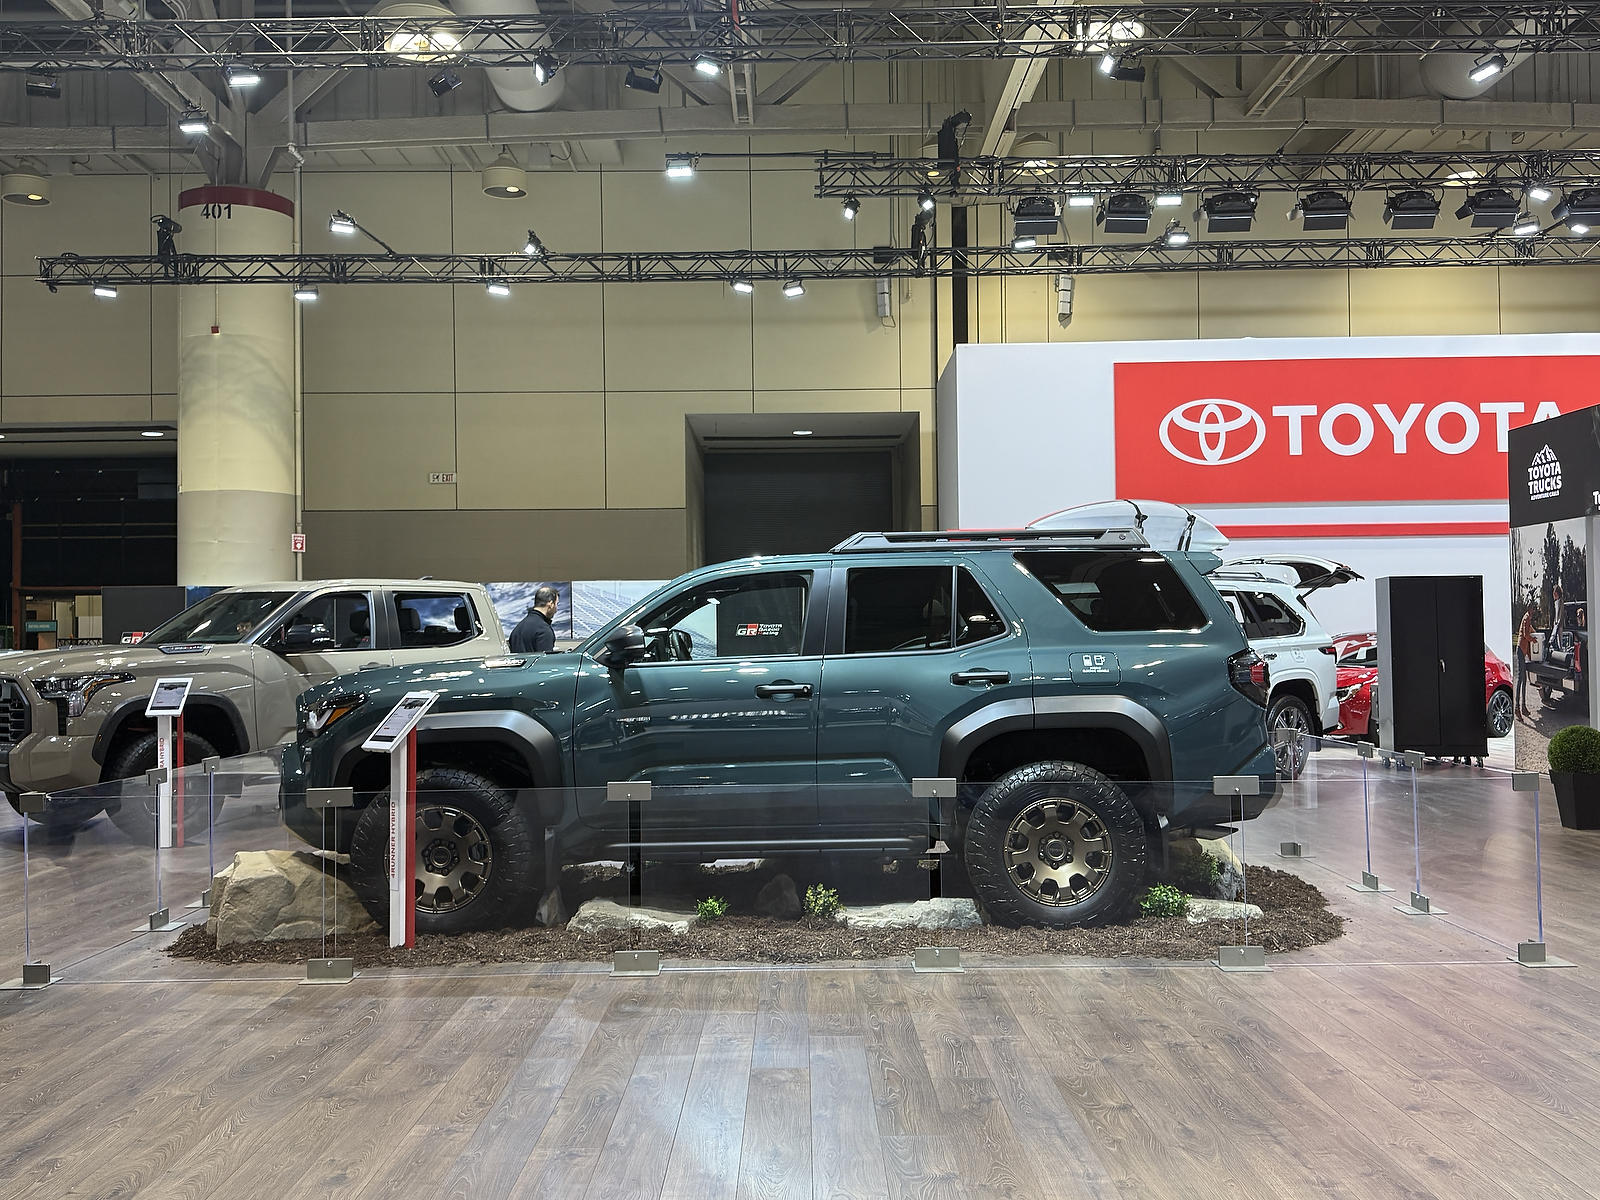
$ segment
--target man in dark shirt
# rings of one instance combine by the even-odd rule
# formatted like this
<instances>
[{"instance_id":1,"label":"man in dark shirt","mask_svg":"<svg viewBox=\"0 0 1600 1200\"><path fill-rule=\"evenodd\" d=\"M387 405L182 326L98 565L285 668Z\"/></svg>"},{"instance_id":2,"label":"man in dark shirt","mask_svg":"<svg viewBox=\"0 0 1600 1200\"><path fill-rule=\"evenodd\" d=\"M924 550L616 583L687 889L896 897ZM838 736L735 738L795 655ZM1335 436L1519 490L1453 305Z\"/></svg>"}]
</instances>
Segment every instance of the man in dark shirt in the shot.
<instances>
[{"instance_id":1,"label":"man in dark shirt","mask_svg":"<svg viewBox=\"0 0 1600 1200\"><path fill-rule=\"evenodd\" d=\"M543 584L535 591L534 604L508 637L510 649L516 653L543 653L553 650L555 640L552 625L552 620L558 605L559 595L556 588Z\"/></svg>"}]
</instances>

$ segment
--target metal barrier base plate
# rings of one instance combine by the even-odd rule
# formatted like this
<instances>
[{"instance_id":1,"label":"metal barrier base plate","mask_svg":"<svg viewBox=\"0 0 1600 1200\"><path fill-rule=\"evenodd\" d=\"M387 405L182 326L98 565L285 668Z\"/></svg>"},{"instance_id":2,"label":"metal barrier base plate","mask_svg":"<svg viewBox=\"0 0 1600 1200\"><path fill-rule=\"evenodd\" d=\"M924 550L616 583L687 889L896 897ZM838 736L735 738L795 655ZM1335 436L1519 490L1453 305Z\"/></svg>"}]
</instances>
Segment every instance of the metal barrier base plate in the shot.
<instances>
[{"instance_id":1,"label":"metal barrier base plate","mask_svg":"<svg viewBox=\"0 0 1600 1200\"><path fill-rule=\"evenodd\" d=\"M1372 894L1385 893L1392 893L1395 889L1386 885L1381 884L1377 876L1367 872L1363 872L1361 882L1348 884L1348 890Z\"/></svg>"},{"instance_id":2,"label":"metal barrier base plate","mask_svg":"<svg viewBox=\"0 0 1600 1200\"><path fill-rule=\"evenodd\" d=\"M309 959L306 963L306 976L302 983L309 985L342 984L351 982L356 976L353 958L331 958L327 959Z\"/></svg>"},{"instance_id":3,"label":"metal barrier base plate","mask_svg":"<svg viewBox=\"0 0 1600 1200\"><path fill-rule=\"evenodd\" d=\"M1446 915L1448 910L1434 907L1427 896L1413 891L1409 904L1394 906L1396 910L1406 915L1417 916L1429 916Z\"/></svg>"},{"instance_id":4,"label":"metal barrier base plate","mask_svg":"<svg viewBox=\"0 0 1600 1200\"><path fill-rule=\"evenodd\" d=\"M1269 973L1272 969L1266 965L1264 947L1260 945L1247 945L1243 946L1222 946L1218 947L1217 967L1227 973Z\"/></svg>"},{"instance_id":5,"label":"metal barrier base plate","mask_svg":"<svg viewBox=\"0 0 1600 1200\"><path fill-rule=\"evenodd\" d=\"M149 916L146 924L134 928L133 932L138 933L168 932L187 928L187 922L179 920L175 921L171 919L169 910L164 908L153 913Z\"/></svg>"},{"instance_id":6,"label":"metal barrier base plate","mask_svg":"<svg viewBox=\"0 0 1600 1200\"><path fill-rule=\"evenodd\" d=\"M616 977L630 976L631 977L660 975L660 953L654 950L636 950L614 952L612 975Z\"/></svg>"},{"instance_id":7,"label":"metal barrier base plate","mask_svg":"<svg viewBox=\"0 0 1600 1200\"><path fill-rule=\"evenodd\" d=\"M1288 859L1309 859L1314 857L1302 843L1291 841L1279 843L1278 857Z\"/></svg>"},{"instance_id":8,"label":"metal barrier base plate","mask_svg":"<svg viewBox=\"0 0 1600 1200\"><path fill-rule=\"evenodd\" d=\"M22 968L22 976L0 983L0 991L17 990L37 990L49 986L54 981L49 963L25 963Z\"/></svg>"},{"instance_id":9,"label":"metal barrier base plate","mask_svg":"<svg viewBox=\"0 0 1600 1200\"><path fill-rule=\"evenodd\" d=\"M1573 962L1547 955L1545 942L1524 942L1518 944L1516 957L1510 960L1515 961L1521 966L1529 968L1572 968L1578 965Z\"/></svg>"},{"instance_id":10,"label":"metal barrier base plate","mask_svg":"<svg viewBox=\"0 0 1600 1200\"><path fill-rule=\"evenodd\" d=\"M955 973L964 971L961 961L959 948L951 947L917 947L914 952L913 968L916 973Z\"/></svg>"}]
</instances>

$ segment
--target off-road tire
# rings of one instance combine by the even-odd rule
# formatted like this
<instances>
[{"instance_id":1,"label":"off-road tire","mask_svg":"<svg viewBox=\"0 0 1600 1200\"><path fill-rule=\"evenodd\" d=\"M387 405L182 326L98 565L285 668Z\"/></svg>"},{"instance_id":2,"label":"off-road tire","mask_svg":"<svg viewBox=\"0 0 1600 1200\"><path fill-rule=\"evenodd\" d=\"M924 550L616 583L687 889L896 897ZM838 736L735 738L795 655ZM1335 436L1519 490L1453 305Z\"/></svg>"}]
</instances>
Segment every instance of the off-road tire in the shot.
<instances>
[{"instance_id":1,"label":"off-road tire","mask_svg":"<svg viewBox=\"0 0 1600 1200\"><path fill-rule=\"evenodd\" d=\"M433 883L445 876L428 874L425 856L430 845L457 855L451 867L479 860L486 870L465 873L459 889L464 895L441 901L438 890L427 893L430 903L417 903L416 932L450 934L519 922L527 918L539 900L543 877L543 851L536 823L515 801L514 793L475 773L451 768L426 768L417 774L418 898L422 900L426 879ZM362 810L357 820L350 848L353 887L375 921L386 927L389 919L388 874L390 799L386 789ZM456 815L446 828L443 820L451 809ZM472 858L472 852L488 851L481 860Z\"/></svg>"},{"instance_id":2,"label":"off-road tire","mask_svg":"<svg viewBox=\"0 0 1600 1200\"><path fill-rule=\"evenodd\" d=\"M157 797L155 790L142 783L144 774L158 765L158 736L150 732L127 743L117 750L108 763L105 776L107 780L139 780L138 785L124 786L122 800L109 802L107 810L113 823L129 838L142 846L153 846L155 839ZM195 794L197 776L187 776L183 826L184 839L187 843L204 834L207 828L206 793ZM218 752L208 741L194 733L186 732L183 741L183 761L186 766L195 766L205 758L217 756ZM215 809L220 810L223 799L215 797Z\"/></svg>"},{"instance_id":3,"label":"off-road tire","mask_svg":"<svg viewBox=\"0 0 1600 1200\"><path fill-rule=\"evenodd\" d=\"M978 900L996 924L1053 927L1091 926L1113 922L1128 914L1146 881L1149 866L1147 833L1141 815L1126 791L1106 776L1079 763L1049 760L1010 770L978 797L969 819L961 855ZM1110 859L1093 891L1078 901L1047 903L1029 894L1006 859L1014 824L1042 804L1062 800L1090 813L1110 847Z\"/></svg>"},{"instance_id":4,"label":"off-road tire","mask_svg":"<svg viewBox=\"0 0 1600 1200\"><path fill-rule=\"evenodd\" d=\"M1282 694L1273 699L1267 715L1267 726L1280 778L1299 779L1309 761L1310 749L1302 737L1292 746L1280 746L1277 739L1281 730L1309 737L1315 734L1310 710L1303 700L1292 694Z\"/></svg>"}]
</instances>

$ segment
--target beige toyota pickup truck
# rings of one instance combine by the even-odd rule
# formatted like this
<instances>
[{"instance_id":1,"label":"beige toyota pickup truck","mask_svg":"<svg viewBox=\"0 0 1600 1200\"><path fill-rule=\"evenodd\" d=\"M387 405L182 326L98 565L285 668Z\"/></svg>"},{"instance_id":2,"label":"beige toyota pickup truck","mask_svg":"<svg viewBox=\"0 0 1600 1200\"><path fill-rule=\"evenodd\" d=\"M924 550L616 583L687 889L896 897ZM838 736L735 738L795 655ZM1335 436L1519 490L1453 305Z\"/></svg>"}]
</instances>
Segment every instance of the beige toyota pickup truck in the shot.
<instances>
[{"instance_id":1,"label":"beige toyota pickup truck","mask_svg":"<svg viewBox=\"0 0 1600 1200\"><path fill-rule=\"evenodd\" d=\"M368 579L269 583L227 588L210 595L132 645L113 645L23 654L0 660L0 785L15 809L23 791L52 792L51 805L38 820L59 830L74 828L104 810L127 835L148 843L155 833L152 805L122 799L123 789L93 786L138 776L157 765L155 723L143 713L156 678L194 677L185 712L183 760L190 765L212 755L228 757L275 746L294 732L297 696L311 685L366 668L505 655L508 643L489 597L480 583ZM205 828L205 805L185 807L186 835Z\"/></svg>"}]
</instances>

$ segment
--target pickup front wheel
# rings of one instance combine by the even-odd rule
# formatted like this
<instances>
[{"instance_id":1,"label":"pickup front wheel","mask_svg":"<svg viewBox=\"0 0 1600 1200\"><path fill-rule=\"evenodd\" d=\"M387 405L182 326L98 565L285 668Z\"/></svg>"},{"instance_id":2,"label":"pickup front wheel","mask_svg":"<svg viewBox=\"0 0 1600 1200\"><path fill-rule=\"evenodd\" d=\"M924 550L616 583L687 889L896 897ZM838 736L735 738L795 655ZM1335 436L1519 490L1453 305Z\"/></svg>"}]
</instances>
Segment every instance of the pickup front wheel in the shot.
<instances>
[{"instance_id":1,"label":"pickup front wheel","mask_svg":"<svg viewBox=\"0 0 1600 1200\"><path fill-rule=\"evenodd\" d=\"M1063 927L1104 924L1126 914L1147 877L1147 841L1142 817L1125 791L1108 777L1081 764L1059 761L1030 764L1005 774L979 797L968 822L962 858L976 892L992 919L1001 924Z\"/></svg>"},{"instance_id":2,"label":"pickup front wheel","mask_svg":"<svg viewBox=\"0 0 1600 1200\"><path fill-rule=\"evenodd\" d=\"M543 857L535 827L516 804L513 793L474 773L450 768L430 768L417 773L416 868L414 890L417 932L451 934L512 921L537 902ZM351 852L355 889L374 919L385 925L388 919L389 792L383 791L360 813L352 839Z\"/></svg>"}]
</instances>

